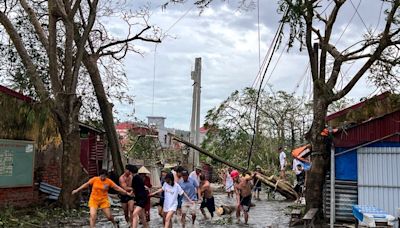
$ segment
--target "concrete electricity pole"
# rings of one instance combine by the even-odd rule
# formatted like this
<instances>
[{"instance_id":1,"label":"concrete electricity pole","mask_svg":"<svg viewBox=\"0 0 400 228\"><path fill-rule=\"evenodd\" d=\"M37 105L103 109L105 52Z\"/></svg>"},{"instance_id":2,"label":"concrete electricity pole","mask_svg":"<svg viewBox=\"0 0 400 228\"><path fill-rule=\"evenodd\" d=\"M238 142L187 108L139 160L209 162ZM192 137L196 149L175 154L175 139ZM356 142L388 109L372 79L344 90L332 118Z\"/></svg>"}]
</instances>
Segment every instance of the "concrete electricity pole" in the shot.
<instances>
[{"instance_id":1,"label":"concrete electricity pole","mask_svg":"<svg viewBox=\"0 0 400 228\"><path fill-rule=\"evenodd\" d=\"M191 129L191 133L190 138L191 142L197 146L199 146L200 140L200 131L199 133L200 125L200 108L201 86L201 58L196 58L195 61L195 67L194 71L191 72L191 79L194 81L193 86L193 101L192 106ZM199 153L191 148L191 152L189 158L189 163L192 163L193 168L193 170L195 166L199 165Z\"/></svg>"}]
</instances>

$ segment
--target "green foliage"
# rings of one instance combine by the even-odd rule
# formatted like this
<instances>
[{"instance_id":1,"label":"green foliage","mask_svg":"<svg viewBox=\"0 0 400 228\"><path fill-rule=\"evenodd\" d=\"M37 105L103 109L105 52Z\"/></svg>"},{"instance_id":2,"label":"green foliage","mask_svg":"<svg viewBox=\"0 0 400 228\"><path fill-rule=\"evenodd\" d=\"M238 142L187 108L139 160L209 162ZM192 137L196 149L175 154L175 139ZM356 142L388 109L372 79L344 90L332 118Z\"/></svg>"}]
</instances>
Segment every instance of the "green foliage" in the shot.
<instances>
[{"instance_id":1,"label":"green foliage","mask_svg":"<svg viewBox=\"0 0 400 228\"><path fill-rule=\"evenodd\" d=\"M138 159L151 160L155 160L159 158L156 153L159 145L158 138L153 137L149 137L145 135L139 135L132 132L130 132L128 136L128 142L126 146L126 148L127 156L133 158Z\"/></svg>"},{"instance_id":2,"label":"green foliage","mask_svg":"<svg viewBox=\"0 0 400 228\"><path fill-rule=\"evenodd\" d=\"M287 145L291 148L303 142L303 134L308 127L311 119L310 112L310 106L303 104L301 99L285 92L281 91L271 94L262 91L259 103L258 126L254 126L254 109L257 93L255 89L251 88L245 88L241 91L235 91L224 101L217 107L208 111L205 126L208 130L206 139L203 142L202 147L207 150L229 161L244 167L247 165L247 159L254 130L257 130L250 168L260 165L265 169L272 171L277 169L278 161L277 148L281 145Z\"/></svg>"},{"instance_id":3,"label":"green foliage","mask_svg":"<svg viewBox=\"0 0 400 228\"><path fill-rule=\"evenodd\" d=\"M75 218L83 217L88 213L81 210L63 210L60 208L56 208L45 206L38 206L34 207L30 207L18 209L11 207L0 208L0 227L45 227L62 226L62 224L70 219Z\"/></svg>"}]
</instances>

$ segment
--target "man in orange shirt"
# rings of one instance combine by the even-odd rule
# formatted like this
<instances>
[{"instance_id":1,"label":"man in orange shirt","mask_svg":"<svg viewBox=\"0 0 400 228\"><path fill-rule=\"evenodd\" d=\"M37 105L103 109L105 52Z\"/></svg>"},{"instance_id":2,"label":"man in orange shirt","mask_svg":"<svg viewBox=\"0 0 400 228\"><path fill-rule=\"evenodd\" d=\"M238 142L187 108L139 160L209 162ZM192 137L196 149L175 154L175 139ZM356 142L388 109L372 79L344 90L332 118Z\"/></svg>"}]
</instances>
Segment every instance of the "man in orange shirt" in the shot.
<instances>
[{"instance_id":1,"label":"man in orange shirt","mask_svg":"<svg viewBox=\"0 0 400 228\"><path fill-rule=\"evenodd\" d=\"M98 177L92 177L89 181L82 185L78 188L72 191L72 194L75 194L84 189L92 186L91 194L89 199L90 217L90 227L95 228L96 219L97 215L97 210L98 208L102 209L104 213L108 220L112 222L115 227L117 225L111 213L110 207L110 203L108 199L108 192L109 188L112 188L124 195L131 195L133 194L128 192L117 185L111 180L107 176L107 170L101 170Z\"/></svg>"}]
</instances>

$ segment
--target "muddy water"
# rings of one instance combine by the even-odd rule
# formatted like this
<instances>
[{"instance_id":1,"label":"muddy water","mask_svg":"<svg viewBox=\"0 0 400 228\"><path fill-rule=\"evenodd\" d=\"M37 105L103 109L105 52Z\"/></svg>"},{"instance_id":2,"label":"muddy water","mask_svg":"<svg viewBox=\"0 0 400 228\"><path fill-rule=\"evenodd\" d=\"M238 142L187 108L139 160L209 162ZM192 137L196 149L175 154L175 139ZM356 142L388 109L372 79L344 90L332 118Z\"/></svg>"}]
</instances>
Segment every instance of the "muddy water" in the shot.
<instances>
[{"instance_id":1,"label":"muddy water","mask_svg":"<svg viewBox=\"0 0 400 228\"><path fill-rule=\"evenodd\" d=\"M250 227L254 228L263 227L288 227L289 217L287 214L287 207L292 203L281 200L266 200L266 195L261 195L262 201L253 201L257 205L251 208L250 212L249 225L244 225L243 223L244 219L242 215L241 219L241 223L237 225L235 215L219 217L216 214L212 220L204 220L199 210L198 212L197 219L193 227L189 216L187 216L186 227L206 228L215 227L215 228L230 227L234 228L239 227ZM162 227L162 221L157 213L156 206L151 209L151 215L150 228ZM216 194L215 197L216 206L223 205L234 205L235 200L231 198L228 199L226 195ZM122 210L118 207L115 208L113 208L113 212L114 218L121 223L119 223L122 228L128 227L128 225L125 221ZM86 219L84 218L78 219L67 224L63 227L88 227L88 222L89 214ZM106 220L100 211L96 227L107 228L111 228L112 224ZM173 217L174 222L173 227L181 227L180 220L179 222L177 216ZM139 227L143 227L140 224Z\"/></svg>"}]
</instances>

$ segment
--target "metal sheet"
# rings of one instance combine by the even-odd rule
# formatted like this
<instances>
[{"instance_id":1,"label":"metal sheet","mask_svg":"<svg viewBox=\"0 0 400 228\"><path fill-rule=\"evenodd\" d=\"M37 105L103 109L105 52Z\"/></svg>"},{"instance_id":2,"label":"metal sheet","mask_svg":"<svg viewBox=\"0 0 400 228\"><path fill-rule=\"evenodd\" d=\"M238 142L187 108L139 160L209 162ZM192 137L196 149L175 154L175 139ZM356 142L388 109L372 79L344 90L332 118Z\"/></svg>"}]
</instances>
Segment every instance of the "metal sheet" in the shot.
<instances>
[{"instance_id":1,"label":"metal sheet","mask_svg":"<svg viewBox=\"0 0 400 228\"><path fill-rule=\"evenodd\" d=\"M335 216L337 221L354 221L352 213L352 205L357 204L358 199L357 186L357 182L353 181L347 181L335 180ZM323 209L326 218L330 218L330 181L328 175L325 183L323 192L324 200Z\"/></svg>"},{"instance_id":2,"label":"metal sheet","mask_svg":"<svg viewBox=\"0 0 400 228\"><path fill-rule=\"evenodd\" d=\"M358 149L357 161L358 159L358 196L360 205L372 205L383 209L393 216L397 217L397 211L400 206L400 147L367 147Z\"/></svg>"}]
</instances>

